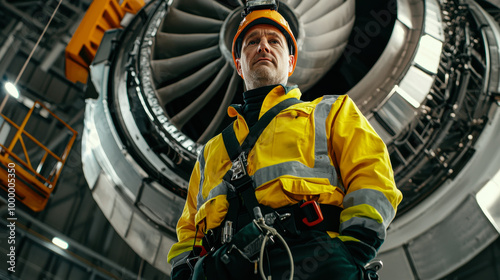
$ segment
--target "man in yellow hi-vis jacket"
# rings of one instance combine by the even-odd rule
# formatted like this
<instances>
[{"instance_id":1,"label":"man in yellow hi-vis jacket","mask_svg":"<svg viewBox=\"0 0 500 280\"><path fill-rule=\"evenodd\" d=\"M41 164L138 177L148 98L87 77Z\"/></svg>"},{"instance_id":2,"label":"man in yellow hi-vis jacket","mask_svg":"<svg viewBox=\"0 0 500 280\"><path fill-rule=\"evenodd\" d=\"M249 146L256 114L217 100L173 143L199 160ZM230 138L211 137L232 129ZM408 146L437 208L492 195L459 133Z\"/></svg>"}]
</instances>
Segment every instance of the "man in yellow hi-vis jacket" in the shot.
<instances>
[{"instance_id":1,"label":"man in yellow hi-vis jacket","mask_svg":"<svg viewBox=\"0 0 500 280\"><path fill-rule=\"evenodd\" d=\"M243 195L235 190L227 174L234 174L235 163L223 135L217 135L205 145L198 158L191 176L186 204L177 226L178 241L170 250L168 260L173 266L172 279L191 279L195 260L201 255L205 255L195 267L195 278L201 273L205 279L259 279L265 275L272 275L273 279L362 279L362 266L374 257L385 238L387 227L394 217L402 196L396 187L386 146L349 97L345 96L325 96L310 102L295 102L271 119L245 155L243 172L249 176L252 188ZM238 144L242 144L256 123L277 104L287 99L300 99L301 93L298 88L285 86L289 76L293 73L297 59L297 45L293 34L284 18L274 9L257 9L248 13L241 23L233 43L233 56L238 74L244 79L247 91L243 93L245 104L229 106L228 115L236 118L231 128ZM252 204L252 199L246 199L248 195L253 196L266 214L259 227L257 221L260 214L253 217L245 208ZM263 241L266 224L277 230L273 241ZM248 225L259 229L257 238L247 238ZM240 207L234 207L232 201L238 201ZM251 247L263 248L263 254Z\"/></svg>"}]
</instances>

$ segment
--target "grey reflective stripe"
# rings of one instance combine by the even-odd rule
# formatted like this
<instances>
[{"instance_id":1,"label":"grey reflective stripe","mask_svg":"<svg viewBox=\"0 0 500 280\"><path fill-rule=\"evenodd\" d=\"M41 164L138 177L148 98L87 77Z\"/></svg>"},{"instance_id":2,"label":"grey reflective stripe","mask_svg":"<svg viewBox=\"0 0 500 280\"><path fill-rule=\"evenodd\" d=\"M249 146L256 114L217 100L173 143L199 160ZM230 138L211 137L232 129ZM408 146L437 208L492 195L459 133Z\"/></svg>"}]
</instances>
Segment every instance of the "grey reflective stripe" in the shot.
<instances>
[{"instance_id":1,"label":"grey reflective stripe","mask_svg":"<svg viewBox=\"0 0 500 280\"><path fill-rule=\"evenodd\" d=\"M175 257L170 260L171 266L172 264L172 269L176 267L177 266L187 263L187 260L189 255L191 251L186 251L188 252L184 252Z\"/></svg>"},{"instance_id":2,"label":"grey reflective stripe","mask_svg":"<svg viewBox=\"0 0 500 280\"><path fill-rule=\"evenodd\" d=\"M325 96L322 101L317 104L314 112L315 124L315 160L314 167L311 168L298 161L289 161L259 169L255 173L252 177L257 187L283 176L288 175L305 178L324 178L328 179L331 185L339 187L344 192L346 192L341 180L339 180L336 170L330 163L328 152L328 142L326 132L326 119L330 113L331 107L339 96ZM227 187L224 181L212 189L206 199L201 197L202 185L200 187L197 205L198 209L207 201L219 195L227 194Z\"/></svg>"},{"instance_id":3,"label":"grey reflective stripe","mask_svg":"<svg viewBox=\"0 0 500 280\"><path fill-rule=\"evenodd\" d=\"M372 189L360 189L348 194L343 200L343 204L345 209L355 206L364 204L369 205L376 209L382 217L383 223L381 224L371 219L366 219L371 221L376 224L368 223L361 218L354 217L342 223L341 228L342 229L352 225L358 225L363 226L368 225L372 226L370 228L374 230L381 236L385 236L385 231L389 224L393 219L395 215L395 211L392 205L384 194L380 191Z\"/></svg>"},{"instance_id":4,"label":"grey reflective stripe","mask_svg":"<svg viewBox=\"0 0 500 280\"><path fill-rule=\"evenodd\" d=\"M315 122L315 164L330 165L328 157L321 157L321 155L328 155L328 147L326 131L326 119L328 116L332 106L335 101L337 100L338 96L325 96L322 101L317 104L314 114Z\"/></svg>"},{"instance_id":5,"label":"grey reflective stripe","mask_svg":"<svg viewBox=\"0 0 500 280\"><path fill-rule=\"evenodd\" d=\"M359 189L345 196L343 203L345 209L354 206L365 204L369 205L376 209L382 217L384 225L386 228L395 216L395 211L392 205L384 194L380 191L373 189Z\"/></svg>"},{"instance_id":6,"label":"grey reflective stripe","mask_svg":"<svg viewBox=\"0 0 500 280\"><path fill-rule=\"evenodd\" d=\"M338 98L338 95L328 95L323 97L322 101L317 104L314 115L315 119L315 168L321 169L325 169L332 168L330 183L334 186L339 187L345 194L345 190L341 178L339 181L338 175L335 169L330 163L328 151L328 144L326 132L326 120L331 110L332 106Z\"/></svg>"},{"instance_id":7,"label":"grey reflective stripe","mask_svg":"<svg viewBox=\"0 0 500 280\"><path fill-rule=\"evenodd\" d=\"M276 179L285 175L290 175L305 178L328 178L330 182L334 182L337 180L333 166L329 166L326 168L310 168L299 162L294 161L290 162L286 162L257 170L255 174L251 176L255 183L255 186L261 186L266 183ZM203 199L201 195L201 189L198 199L197 207L200 208L202 204L219 195L226 195L229 187L225 181L223 181L212 189L206 199Z\"/></svg>"},{"instance_id":8,"label":"grey reflective stripe","mask_svg":"<svg viewBox=\"0 0 500 280\"><path fill-rule=\"evenodd\" d=\"M386 236L386 228L383 223L379 223L373 219L360 217L352 217L352 218L340 224L340 235L346 229L352 226L360 226L364 228L370 229L377 233L377 237L380 239L384 240Z\"/></svg>"},{"instance_id":9,"label":"grey reflective stripe","mask_svg":"<svg viewBox=\"0 0 500 280\"><path fill-rule=\"evenodd\" d=\"M299 162L295 161L290 161L267 167L259 169L252 177L254 180L256 186L260 186L268 182L285 175L291 175L296 177L309 178L327 178L334 187L337 179L335 168L331 165L311 168Z\"/></svg>"},{"instance_id":10,"label":"grey reflective stripe","mask_svg":"<svg viewBox=\"0 0 500 280\"><path fill-rule=\"evenodd\" d=\"M204 180L205 163L204 154L205 147L204 145L198 157L199 166L200 172L200 176L199 189L197 197L197 209L199 209L201 205L205 202L202 196L202 191Z\"/></svg>"},{"instance_id":11,"label":"grey reflective stripe","mask_svg":"<svg viewBox=\"0 0 500 280\"><path fill-rule=\"evenodd\" d=\"M315 149L314 153L315 159L314 167L311 168L297 161L285 162L257 170L253 176L256 186L260 186L275 179L285 175L291 175L304 178L327 178L332 186L337 186L345 192L342 181L338 179L337 173L334 167L330 163L328 152L328 139L326 133L326 119L330 112L333 103L337 100L338 96L325 96L322 101L317 104L314 112L315 128Z\"/></svg>"},{"instance_id":12,"label":"grey reflective stripe","mask_svg":"<svg viewBox=\"0 0 500 280\"><path fill-rule=\"evenodd\" d=\"M198 211L202 205L206 202L220 195L226 195L227 193L227 189L231 186L227 186L225 181L222 181L222 182L209 191L209 194L206 199L203 199L201 195L198 195L198 200L197 207Z\"/></svg>"}]
</instances>

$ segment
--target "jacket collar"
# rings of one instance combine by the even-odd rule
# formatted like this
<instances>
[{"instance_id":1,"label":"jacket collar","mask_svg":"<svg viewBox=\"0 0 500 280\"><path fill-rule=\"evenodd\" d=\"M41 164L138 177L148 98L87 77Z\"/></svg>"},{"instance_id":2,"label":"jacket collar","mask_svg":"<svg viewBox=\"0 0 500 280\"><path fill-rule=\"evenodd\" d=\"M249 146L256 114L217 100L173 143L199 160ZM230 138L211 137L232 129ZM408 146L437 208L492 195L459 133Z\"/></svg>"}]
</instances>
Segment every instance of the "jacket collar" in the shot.
<instances>
[{"instance_id":1,"label":"jacket collar","mask_svg":"<svg viewBox=\"0 0 500 280\"><path fill-rule=\"evenodd\" d=\"M293 98L300 99L301 95L300 89L296 85L290 87L279 84L273 87L263 87L271 89L263 101L259 116L259 119L264 114L270 109L280 102L286 99ZM230 118L237 117L243 119L240 112L241 105L230 105L227 112ZM259 90L258 88L254 90Z\"/></svg>"}]
</instances>

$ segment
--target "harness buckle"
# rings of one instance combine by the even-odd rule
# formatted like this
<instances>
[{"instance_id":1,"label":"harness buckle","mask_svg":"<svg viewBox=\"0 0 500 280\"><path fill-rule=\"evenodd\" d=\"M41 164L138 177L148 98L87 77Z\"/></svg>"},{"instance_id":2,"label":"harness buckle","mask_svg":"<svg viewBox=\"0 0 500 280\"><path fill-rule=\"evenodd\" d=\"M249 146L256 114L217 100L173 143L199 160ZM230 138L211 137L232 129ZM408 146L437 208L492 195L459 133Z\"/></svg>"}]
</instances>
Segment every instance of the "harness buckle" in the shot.
<instances>
[{"instance_id":1,"label":"harness buckle","mask_svg":"<svg viewBox=\"0 0 500 280\"><path fill-rule=\"evenodd\" d=\"M231 171L232 171L231 181L234 181L240 179L246 175L247 175L247 173L246 169L247 163L246 156L244 152L242 152L232 163Z\"/></svg>"},{"instance_id":2,"label":"harness buckle","mask_svg":"<svg viewBox=\"0 0 500 280\"><path fill-rule=\"evenodd\" d=\"M304 210L305 214L305 218L301 219L303 223L310 227L314 226L318 224L324 220L323 215L318 203L316 201L312 200L311 201L307 201L300 204L300 208ZM309 211L310 207L312 207L313 212ZM307 208L303 208L307 206L310 206Z\"/></svg>"}]
</instances>

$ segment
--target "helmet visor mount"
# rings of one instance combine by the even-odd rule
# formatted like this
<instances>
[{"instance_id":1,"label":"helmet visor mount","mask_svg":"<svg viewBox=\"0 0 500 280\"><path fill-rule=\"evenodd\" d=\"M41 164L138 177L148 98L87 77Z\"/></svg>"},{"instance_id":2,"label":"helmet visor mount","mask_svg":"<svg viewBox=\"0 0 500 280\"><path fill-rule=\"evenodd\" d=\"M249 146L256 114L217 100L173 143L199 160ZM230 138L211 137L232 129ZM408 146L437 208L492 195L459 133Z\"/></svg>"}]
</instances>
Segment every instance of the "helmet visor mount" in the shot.
<instances>
[{"instance_id":1,"label":"helmet visor mount","mask_svg":"<svg viewBox=\"0 0 500 280\"><path fill-rule=\"evenodd\" d=\"M273 10L278 10L278 5L275 0L249 0L246 2L246 6L242 13L242 17L245 17L250 13L255 10L264 10L268 9Z\"/></svg>"}]
</instances>

